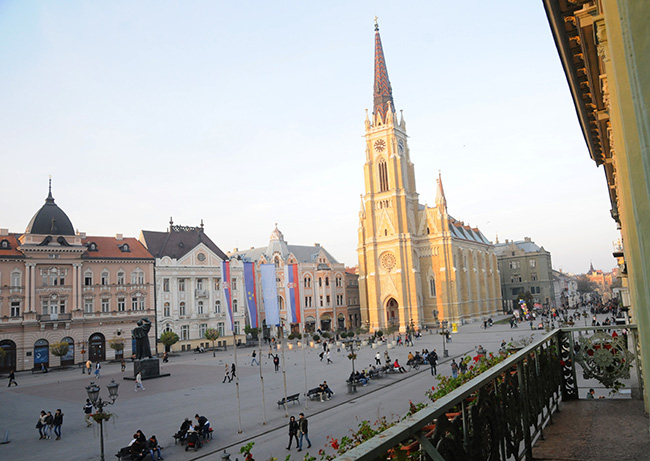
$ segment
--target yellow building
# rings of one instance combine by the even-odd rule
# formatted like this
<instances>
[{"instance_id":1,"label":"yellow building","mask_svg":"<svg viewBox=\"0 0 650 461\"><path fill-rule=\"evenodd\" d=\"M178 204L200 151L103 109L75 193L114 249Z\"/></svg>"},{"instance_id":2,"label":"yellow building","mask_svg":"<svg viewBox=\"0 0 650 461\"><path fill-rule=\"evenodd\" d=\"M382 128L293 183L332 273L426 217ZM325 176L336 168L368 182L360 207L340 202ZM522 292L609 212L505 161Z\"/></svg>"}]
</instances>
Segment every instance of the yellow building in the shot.
<instances>
[{"instance_id":1,"label":"yellow building","mask_svg":"<svg viewBox=\"0 0 650 461\"><path fill-rule=\"evenodd\" d=\"M404 118L396 115L378 28L375 24L375 61L374 106L372 115L365 120L366 160L364 167L365 191L361 203L358 252L362 324L372 330L393 326L404 332L407 327L433 326L439 321L460 322L494 315L501 305L501 293L497 261L493 246L479 230L449 216L441 178L439 178L435 206L430 207L419 204L415 181L414 165L411 161Z\"/></svg>"},{"instance_id":2,"label":"yellow building","mask_svg":"<svg viewBox=\"0 0 650 461\"><path fill-rule=\"evenodd\" d=\"M629 294L622 289L621 300L623 307L629 307L632 321L638 325L641 348L643 380L647 384L650 379L650 291L648 283L650 276L650 148L650 29L647 24L650 13L650 2L641 0L576 0L570 1L544 0L547 15L572 96L582 131L592 159L603 167L612 206L611 215L620 228L623 241L623 251L617 247L614 254L619 260L625 287L629 282ZM650 386L644 385L646 411L650 411Z\"/></svg>"}]
</instances>

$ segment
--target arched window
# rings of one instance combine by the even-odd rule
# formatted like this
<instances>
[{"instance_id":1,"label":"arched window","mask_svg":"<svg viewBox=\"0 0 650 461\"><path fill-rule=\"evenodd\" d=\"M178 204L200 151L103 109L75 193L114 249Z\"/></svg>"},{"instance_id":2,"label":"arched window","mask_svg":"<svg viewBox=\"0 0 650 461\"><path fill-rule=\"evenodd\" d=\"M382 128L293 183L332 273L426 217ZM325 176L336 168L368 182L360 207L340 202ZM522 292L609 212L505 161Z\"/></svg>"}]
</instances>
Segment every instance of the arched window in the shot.
<instances>
[{"instance_id":1,"label":"arched window","mask_svg":"<svg viewBox=\"0 0 650 461\"><path fill-rule=\"evenodd\" d=\"M101 285L104 286L109 285L109 274L108 270L104 270L101 274Z\"/></svg>"},{"instance_id":2,"label":"arched window","mask_svg":"<svg viewBox=\"0 0 650 461\"><path fill-rule=\"evenodd\" d=\"M215 303L215 313L221 313L221 304L220 300L216 300Z\"/></svg>"},{"instance_id":3,"label":"arched window","mask_svg":"<svg viewBox=\"0 0 650 461\"><path fill-rule=\"evenodd\" d=\"M433 276L429 278L430 297L435 297L436 295L436 288L435 283L435 279Z\"/></svg>"},{"instance_id":4,"label":"arched window","mask_svg":"<svg viewBox=\"0 0 650 461\"><path fill-rule=\"evenodd\" d=\"M166 324L165 329L165 331L171 332L172 331L171 326L170 324Z\"/></svg>"},{"instance_id":5,"label":"arched window","mask_svg":"<svg viewBox=\"0 0 650 461\"><path fill-rule=\"evenodd\" d=\"M170 303L165 301L164 306L163 316L168 317L170 317Z\"/></svg>"},{"instance_id":6,"label":"arched window","mask_svg":"<svg viewBox=\"0 0 650 461\"><path fill-rule=\"evenodd\" d=\"M185 302L180 302L179 309L179 315L184 316L186 315L186 306Z\"/></svg>"},{"instance_id":7,"label":"arched window","mask_svg":"<svg viewBox=\"0 0 650 461\"><path fill-rule=\"evenodd\" d=\"M197 313L199 314L203 314L204 306L204 305L203 301L198 301L197 306Z\"/></svg>"},{"instance_id":8,"label":"arched window","mask_svg":"<svg viewBox=\"0 0 650 461\"><path fill-rule=\"evenodd\" d=\"M325 286L328 287L329 285L329 279L327 276L325 279Z\"/></svg>"},{"instance_id":9,"label":"arched window","mask_svg":"<svg viewBox=\"0 0 650 461\"><path fill-rule=\"evenodd\" d=\"M322 287L322 279L323 278L319 277L319 287Z\"/></svg>"},{"instance_id":10,"label":"arched window","mask_svg":"<svg viewBox=\"0 0 650 461\"><path fill-rule=\"evenodd\" d=\"M387 165L385 159L380 159L378 166L379 178L380 188L380 192L388 191L388 180Z\"/></svg>"},{"instance_id":11,"label":"arched window","mask_svg":"<svg viewBox=\"0 0 650 461\"><path fill-rule=\"evenodd\" d=\"M235 298L233 301L232 299L232 304L233 312L238 312L238 302Z\"/></svg>"},{"instance_id":12,"label":"arched window","mask_svg":"<svg viewBox=\"0 0 650 461\"><path fill-rule=\"evenodd\" d=\"M305 277L304 280L304 287L306 288L310 288L311 286L311 278L309 277Z\"/></svg>"}]
</instances>

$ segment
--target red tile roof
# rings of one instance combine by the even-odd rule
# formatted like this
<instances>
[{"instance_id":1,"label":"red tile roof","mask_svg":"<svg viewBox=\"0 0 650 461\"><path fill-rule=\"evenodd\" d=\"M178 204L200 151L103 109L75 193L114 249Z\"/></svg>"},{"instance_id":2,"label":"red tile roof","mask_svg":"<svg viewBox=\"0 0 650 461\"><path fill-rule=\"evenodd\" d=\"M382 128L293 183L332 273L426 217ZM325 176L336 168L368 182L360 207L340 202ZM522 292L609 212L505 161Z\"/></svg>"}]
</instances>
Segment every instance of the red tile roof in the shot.
<instances>
[{"instance_id":1,"label":"red tile roof","mask_svg":"<svg viewBox=\"0 0 650 461\"><path fill-rule=\"evenodd\" d=\"M153 257L140 241L135 238L123 238L119 240L114 237L86 236L81 242L89 248L83 256L84 259L154 259ZM91 251L90 246L94 242L96 246L96 251ZM129 251L122 251L124 244L128 245Z\"/></svg>"},{"instance_id":2,"label":"red tile roof","mask_svg":"<svg viewBox=\"0 0 650 461\"><path fill-rule=\"evenodd\" d=\"M0 258L6 257L17 258L22 258L23 254L16 249L20 244L18 238L21 234L10 234L5 236L0 236ZM9 244L9 249L3 249L1 246L1 242L6 239Z\"/></svg>"}]
</instances>

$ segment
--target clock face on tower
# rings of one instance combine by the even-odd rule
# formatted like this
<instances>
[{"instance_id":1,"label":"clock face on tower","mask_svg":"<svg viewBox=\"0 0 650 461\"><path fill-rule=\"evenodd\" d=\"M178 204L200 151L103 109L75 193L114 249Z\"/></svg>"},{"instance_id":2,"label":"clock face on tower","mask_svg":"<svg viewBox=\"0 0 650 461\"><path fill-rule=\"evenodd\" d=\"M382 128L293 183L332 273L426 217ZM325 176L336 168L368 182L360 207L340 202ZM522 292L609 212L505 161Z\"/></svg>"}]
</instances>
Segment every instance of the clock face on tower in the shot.
<instances>
[{"instance_id":1,"label":"clock face on tower","mask_svg":"<svg viewBox=\"0 0 650 461\"><path fill-rule=\"evenodd\" d=\"M374 148L376 152L382 152L385 150L386 146L386 142L382 139L377 139L374 144Z\"/></svg>"},{"instance_id":2,"label":"clock face on tower","mask_svg":"<svg viewBox=\"0 0 650 461\"><path fill-rule=\"evenodd\" d=\"M399 141L398 139L398 149L399 153L403 153L404 151L404 142L401 138Z\"/></svg>"}]
</instances>

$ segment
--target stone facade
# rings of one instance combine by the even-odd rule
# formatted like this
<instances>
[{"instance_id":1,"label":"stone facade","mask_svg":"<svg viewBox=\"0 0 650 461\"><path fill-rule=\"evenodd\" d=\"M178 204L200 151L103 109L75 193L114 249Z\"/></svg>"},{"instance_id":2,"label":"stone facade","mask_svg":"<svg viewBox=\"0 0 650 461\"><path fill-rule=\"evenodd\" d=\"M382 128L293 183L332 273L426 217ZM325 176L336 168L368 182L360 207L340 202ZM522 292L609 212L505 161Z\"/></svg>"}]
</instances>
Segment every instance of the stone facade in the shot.
<instances>
[{"instance_id":1,"label":"stone facade","mask_svg":"<svg viewBox=\"0 0 650 461\"><path fill-rule=\"evenodd\" d=\"M131 330L139 319L147 317L153 322L155 318L153 285L154 275L154 260L150 253L135 238L90 236L75 232L69 219L55 203L50 191L45 205L34 215L24 234L11 233L6 229L0 229L0 345L6 352L4 359L0 359L0 371L40 368L42 363L46 366L73 365L87 360L100 361L130 357L132 348ZM58 358L50 352L49 345L62 341L69 342L68 355ZM123 356L110 347L111 340L124 343Z\"/></svg>"},{"instance_id":2,"label":"stone facade","mask_svg":"<svg viewBox=\"0 0 650 461\"><path fill-rule=\"evenodd\" d=\"M372 117L365 116L366 159L364 167L365 193L362 198L358 236L359 277L362 323L371 331L392 326L404 332L407 327L433 326L440 321L469 321L492 315L502 306L497 262L493 246L478 229L465 224L449 215L441 178L438 178L438 188L435 207L420 205L415 182L414 166L411 160L405 121L403 116L398 120L395 110L378 28L375 30L375 97Z\"/></svg>"},{"instance_id":3,"label":"stone facade","mask_svg":"<svg viewBox=\"0 0 650 461\"><path fill-rule=\"evenodd\" d=\"M501 279L503 299L511 301L512 306L516 305L519 295L528 292L532 295L534 302L539 304L544 308L561 307L556 305L554 282L552 271L551 254L543 248L535 244L528 236L522 241L507 241L495 245Z\"/></svg>"}]
</instances>

